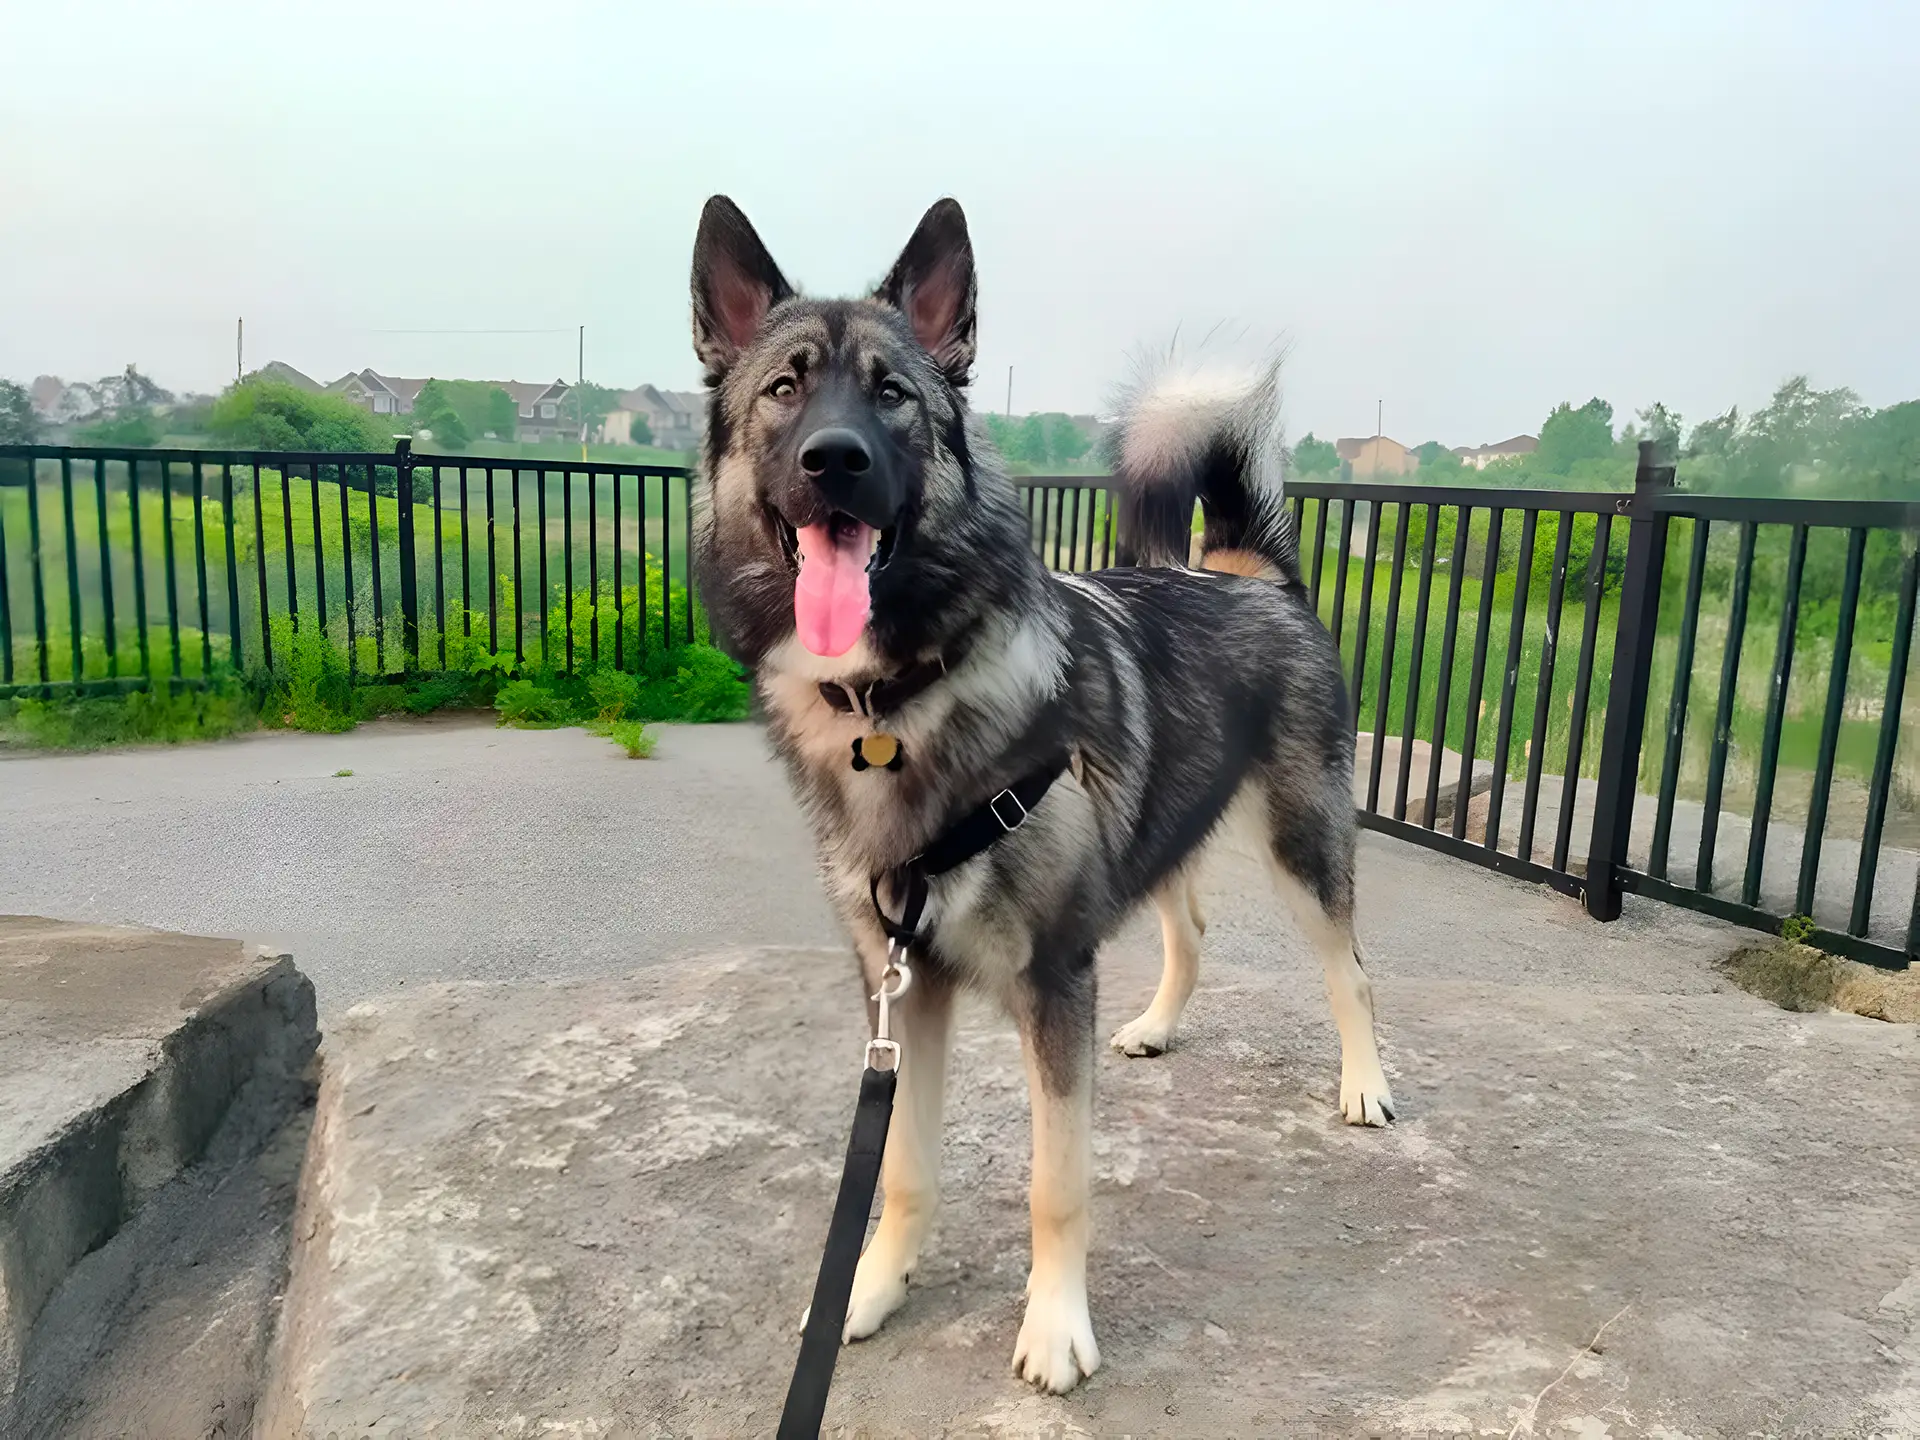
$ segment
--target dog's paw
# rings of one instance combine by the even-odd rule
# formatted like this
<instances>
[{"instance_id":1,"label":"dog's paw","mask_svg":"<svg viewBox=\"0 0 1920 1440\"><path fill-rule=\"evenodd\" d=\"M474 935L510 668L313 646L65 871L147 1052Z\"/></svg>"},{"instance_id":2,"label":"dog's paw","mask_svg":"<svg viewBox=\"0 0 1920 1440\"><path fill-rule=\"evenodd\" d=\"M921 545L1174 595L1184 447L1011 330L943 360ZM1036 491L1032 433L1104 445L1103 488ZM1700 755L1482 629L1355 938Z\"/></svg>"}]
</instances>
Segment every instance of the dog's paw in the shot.
<instances>
[{"instance_id":1,"label":"dog's paw","mask_svg":"<svg viewBox=\"0 0 1920 1440\"><path fill-rule=\"evenodd\" d=\"M1130 1057L1150 1057L1162 1055L1171 1046L1175 1026L1149 1011L1120 1028L1111 1038L1110 1045L1117 1051Z\"/></svg>"},{"instance_id":2,"label":"dog's paw","mask_svg":"<svg viewBox=\"0 0 1920 1440\"><path fill-rule=\"evenodd\" d=\"M1011 1366L1014 1373L1045 1392L1063 1395L1097 1370L1101 1359L1093 1332L1084 1285L1069 1290L1053 1285L1030 1285L1029 1300Z\"/></svg>"},{"instance_id":3,"label":"dog's paw","mask_svg":"<svg viewBox=\"0 0 1920 1440\"><path fill-rule=\"evenodd\" d=\"M1342 1073L1340 1105L1342 1117L1348 1124L1383 1127L1395 1120L1395 1106L1384 1074L1375 1066L1369 1074Z\"/></svg>"},{"instance_id":4,"label":"dog's paw","mask_svg":"<svg viewBox=\"0 0 1920 1440\"><path fill-rule=\"evenodd\" d=\"M870 1249L857 1268L843 1331L843 1344L865 1339L876 1333L889 1316L906 1301L908 1276L896 1264L868 1263L874 1252Z\"/></svg>"}]
</instances>

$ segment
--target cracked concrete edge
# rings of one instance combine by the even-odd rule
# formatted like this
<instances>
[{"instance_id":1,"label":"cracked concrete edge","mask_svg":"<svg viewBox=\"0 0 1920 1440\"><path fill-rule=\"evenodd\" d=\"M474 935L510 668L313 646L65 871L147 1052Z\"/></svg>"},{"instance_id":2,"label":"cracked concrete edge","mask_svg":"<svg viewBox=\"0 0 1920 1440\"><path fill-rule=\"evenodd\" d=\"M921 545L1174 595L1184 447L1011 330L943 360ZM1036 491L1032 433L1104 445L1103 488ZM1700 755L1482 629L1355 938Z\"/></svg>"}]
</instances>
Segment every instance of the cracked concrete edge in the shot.
<instances>
[{"instance_id":1,"label":"cracked concrete edge","mask_svg":"<svg viewBox=\"0 0 1920 1440\"><path fill-rule=\"evenodd\" d=\"M118 1232L156 1192L188 1167L210 1156L212 1142L237 1156L272 1132L302 1101L305 1072L320 1042L313 987L288 955L261 954L264 966L209 996L156 1046L150 1066L138 1080L71 1121L0 1176L0 1420L16 1389L29 1335L41 1311L75 1264Z\"/></svg>"}]
</instances>

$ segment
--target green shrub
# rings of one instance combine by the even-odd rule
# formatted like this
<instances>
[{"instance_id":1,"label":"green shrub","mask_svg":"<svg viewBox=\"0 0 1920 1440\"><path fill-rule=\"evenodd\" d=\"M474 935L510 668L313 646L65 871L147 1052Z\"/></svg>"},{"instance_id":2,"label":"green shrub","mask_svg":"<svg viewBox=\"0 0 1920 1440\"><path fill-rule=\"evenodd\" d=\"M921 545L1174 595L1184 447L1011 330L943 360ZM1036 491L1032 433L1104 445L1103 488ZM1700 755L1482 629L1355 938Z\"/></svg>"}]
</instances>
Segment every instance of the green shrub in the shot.
<instances>
[{"instance_id":1,"label":"green shrub","mask_svg":"<svg viewBox=\"0 0 1920 1440\"><path fill-rule=\"evenodd\" d=\"M255 728L258 722L254 699L231 671L217 674L209 686L171 693L163 680L156 689L125 694L0 701L0 745L13 744L60 750L94 750L110 746L145 743L178 743L221 738Z\"/></svg>"},{"instance_id":2,"label":"green shrub","mask_svg":"<svg viewBox=\"0 0 1920 1440\"><path fill-rule=\"evenodd\" d=\"M655 737L638 721L618 721L610 724L601 732L626 751L629 758L640 759L649 757L654 749Z\"/></svg>"},{"instance_id":3,"label":"green shrub","mask_svg":"<svg viewBox=\"0 0 1920 1440\"><path fill-rule=\"evenodd\" d=\"M521 678L512 681L502 688L495 701L495 707L502 717L502 723L524 728L548 728L569 723L573 718L573 706L565 695L535 679Z\"/></svg>"},{"instance_id":4,"label":"green shrub","mask_svg":"<svg viewBox=\"0 0 1920 1440\"><path fill-rule=\"evenodd\" d=\"M639 702L641 689L639 678L621 671L604 669L588 677L587 686L598 720L609 723L622 720Z\"/></svg>"}]
</instances>

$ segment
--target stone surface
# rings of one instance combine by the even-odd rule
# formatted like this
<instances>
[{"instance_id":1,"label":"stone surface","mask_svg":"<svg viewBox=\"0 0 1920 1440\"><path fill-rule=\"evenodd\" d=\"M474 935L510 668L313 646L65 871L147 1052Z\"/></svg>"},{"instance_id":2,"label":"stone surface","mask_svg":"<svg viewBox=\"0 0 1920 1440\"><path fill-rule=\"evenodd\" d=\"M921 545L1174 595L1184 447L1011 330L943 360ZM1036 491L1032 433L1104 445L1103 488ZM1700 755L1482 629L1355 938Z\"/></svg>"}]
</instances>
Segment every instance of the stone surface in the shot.
<instances>
[{"instance_id":1,"label":"stone surface","mask_svg":"<svg viewBox=\"0 0 1920 1440\"><path fill-rule=\"evenodd\" d=\"M1415 739L1405 747L1410 757L1405 821L1424 826L1427 813L1426 795L1433 753L1430 741ZM1433 812L1436 825L1446 825L1454 815L1459 788L1461 759L1459 752L1443 747L1440 753L1440 780ZM1381 775L1376 810L1381 815L1393 816L1403 744L1402 736L1388 733L1381 744ZM1376 736L1364 731L1357 735L1353 792L1356 807L1367 808ZM1493 763L1476 758L1469 773L1469 794L1481 797L1492 787Z\"/></svg>"},{"instance_id":2,"label":"stone surface","mask_svg":"<svg viewBox=\"0 0 1920 1440\"><path fill-rule=\"evenodd\" d=\"M1637 986L1610 939L1587 949L1588 986L1423 976L1430 939L1398 918L1369 927L1386 1062L1404 1118L1385 1133L1336 1122L1336 1050L1319 977L1289 936L1253 964L1208 956L1183 1038L1165 1058L1099 1057L1092 1292L1104 1368L1065 1399L1035 1396L1009 1374L1027 1253L1025 1088L1012 1029L977 1005L962 1014L945 1157L949 1199L904 1308L875 1339L844 1350L829 1415L831 1435L1268 1433L1907 1434L1920 1424L1920 1216L1911 1203L1920 1112L1920 1047L1913 1028L1830 1014L1792 1016L1720 987L1711 963L1736 937L1667 912L1639 924L1677 984ZM263 1421L265 1435L739 1435L772 1433L830 1208L859 1066L863 1009L840 951L745 948L653 968L635 979L554 985L436 986L355 1006L332 1031L288 1302L288 1334ZM1502 878L1455 864L1442 870L1489 937L1518 955L1621 934ZM1141 928L1103 954L1102 1024L1129 1019L1150 993L1158 956ZM1208 888L1221 925L1253 902L1250 860L1224 855Z\"/></svg>"},{"instance_id":3,"label":"stone surface","mask_svg":"<svg viewBox=\"0 0 1920 1440\"><path fill-rule=\"evenodd\" d=\"M81 1258L106 1242L203 1155L223 1127L237 1147L267 1134L298 1105L304 1072L317 1042L312 990L286 956L261 956L236 942L21 917L0 917L0 1418L36 1348L35 1327L49 1301Z\"/></svg>"}]
</instances>

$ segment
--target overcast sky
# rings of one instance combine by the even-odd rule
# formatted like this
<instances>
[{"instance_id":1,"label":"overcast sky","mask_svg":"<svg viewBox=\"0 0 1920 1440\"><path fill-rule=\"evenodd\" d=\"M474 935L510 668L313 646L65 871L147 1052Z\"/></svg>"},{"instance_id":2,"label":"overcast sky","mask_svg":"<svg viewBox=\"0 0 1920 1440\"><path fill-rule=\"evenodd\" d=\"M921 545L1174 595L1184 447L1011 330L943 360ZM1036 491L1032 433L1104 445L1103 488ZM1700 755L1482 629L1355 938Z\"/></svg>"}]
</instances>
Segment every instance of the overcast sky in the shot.
<instances>
[{"instance_id":1,"label":"overcast sky","mask_svg":"<svg viewBox=\"0 0 1920 1440\"><path fill-rule=\"evenodd\" d=\"M637 4L181 3L0 3L0 376L93 378L133 362L173 389L215 389L233 376L235 316L246 316L248 366L280 358L323 380L365 365L390 373L530 379L575 376L575 326L585 323L588 377L616 385L698 383L686 323L688 252L701 201L724 190L744 206L789 276L814 293L843 293L882 274L928 202L955 194L969 213L982 277L977 403L1020 410L1097 408L1137 348L1216 329L1248 348L1289 341L1291 430L1370 435L1382 399L1388 435L1459 445L1534 429L1553 402L1604 395L1621 416L1658 398L1692 419L1761 400L1788 373L1855 387L1876 406L1920 395L1920 7L1907 3L1292 5Z\"/></svg>"}]
</instances>

